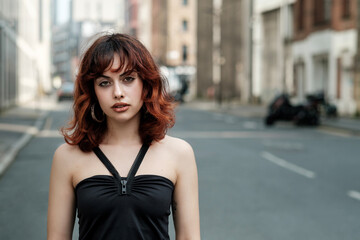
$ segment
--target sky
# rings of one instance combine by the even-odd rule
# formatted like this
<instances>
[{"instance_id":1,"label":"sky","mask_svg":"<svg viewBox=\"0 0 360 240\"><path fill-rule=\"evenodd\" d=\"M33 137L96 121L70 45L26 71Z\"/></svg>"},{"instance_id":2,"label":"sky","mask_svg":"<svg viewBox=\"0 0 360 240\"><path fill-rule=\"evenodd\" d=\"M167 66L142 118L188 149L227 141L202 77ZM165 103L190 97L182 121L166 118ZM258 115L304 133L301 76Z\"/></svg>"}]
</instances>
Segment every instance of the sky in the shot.
<instances>
[{"instance_id":1,"label":"sky","mask_svg":"<svg viewBox=\"0 0 360 240\"><path fill-rule=\"evenodd\" d=\"M58 0L56 1L57 7L57 19L56 19L58 24L65 23L69 18L69 4L70 0Z\"/></svg>"}]
</instances>

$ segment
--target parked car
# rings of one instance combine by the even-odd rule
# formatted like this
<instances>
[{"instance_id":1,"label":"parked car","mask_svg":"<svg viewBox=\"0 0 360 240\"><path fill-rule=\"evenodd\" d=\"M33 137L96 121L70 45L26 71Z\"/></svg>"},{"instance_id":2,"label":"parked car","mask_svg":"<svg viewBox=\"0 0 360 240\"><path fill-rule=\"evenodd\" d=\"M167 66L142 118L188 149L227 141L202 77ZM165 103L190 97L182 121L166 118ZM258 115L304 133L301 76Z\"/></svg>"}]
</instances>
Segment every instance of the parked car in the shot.
<instances>
[{"instance_id":1,"label":"parked car","mask_svg":"<svg viewBox=\"0 0 360 240\"><path fill-rule=\"evenodd\" d=\"M64 82L61 86L57 91L57 97L58 101L61 101L67 99L73 99L74 89L74 83L72 82Z\"/></svg>"}]
</instances>

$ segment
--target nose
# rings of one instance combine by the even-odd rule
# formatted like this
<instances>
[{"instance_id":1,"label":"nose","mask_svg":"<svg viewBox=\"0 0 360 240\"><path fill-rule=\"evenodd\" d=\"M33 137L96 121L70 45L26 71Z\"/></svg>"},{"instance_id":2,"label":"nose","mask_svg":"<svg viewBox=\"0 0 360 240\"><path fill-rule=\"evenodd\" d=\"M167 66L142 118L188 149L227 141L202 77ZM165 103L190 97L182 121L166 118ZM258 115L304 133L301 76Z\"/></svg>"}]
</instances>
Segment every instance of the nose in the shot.
<instances>
[{"instance_id":1,"label":"nose","mask_svg":"<svg viewBox=\"0 0 360 240\"><path fill-rule=\"evenodd\" d=\"M121 86L122 85L116 82L114 85L114 97L115 99L119 99L123 97L123 90Z\"/></svg>"}]
</instances>

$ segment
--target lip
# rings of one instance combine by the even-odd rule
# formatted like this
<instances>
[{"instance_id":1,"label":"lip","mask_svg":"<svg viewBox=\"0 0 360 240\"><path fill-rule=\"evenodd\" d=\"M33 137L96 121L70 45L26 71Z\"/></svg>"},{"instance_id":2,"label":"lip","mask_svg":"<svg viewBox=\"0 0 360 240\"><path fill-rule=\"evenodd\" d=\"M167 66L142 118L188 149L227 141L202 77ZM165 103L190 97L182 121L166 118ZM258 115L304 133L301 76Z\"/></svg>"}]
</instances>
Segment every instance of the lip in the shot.
<instances>
[{"instance_id":1,"label":"lip","mask_svg":"<svg viewBox=\"0 0 360 240\"><path fill-rule=\"evenodd\" d=\"M111 108L116 112L123 112L127 110L128 110L130 105L129 104L120 102L121 103L115 103Z\"/></svg>"}]
</instances>

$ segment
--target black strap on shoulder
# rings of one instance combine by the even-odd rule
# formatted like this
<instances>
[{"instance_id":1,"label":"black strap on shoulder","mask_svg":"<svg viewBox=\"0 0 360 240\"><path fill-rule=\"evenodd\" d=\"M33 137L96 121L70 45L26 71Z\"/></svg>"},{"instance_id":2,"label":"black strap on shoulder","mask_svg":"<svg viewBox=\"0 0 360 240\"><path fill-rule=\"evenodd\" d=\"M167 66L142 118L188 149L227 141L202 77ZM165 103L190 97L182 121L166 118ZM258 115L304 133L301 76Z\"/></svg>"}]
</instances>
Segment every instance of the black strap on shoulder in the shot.
<instances>
[{"instance_id":1,"label":"black strap on shoulder","mask_svg":"<svg viewBox=\"0 0 360 240\"><path fill-rule=\"evenodd\" d=\"M121 177L115 168L109 160L101 150L99 147L95 147L93 150L94 152L101 161L109 171L116 179L120 181L121 179Z\"/></svg>"},{"instance_id":2,"label":"black strap on shoulder","mask_svg":"<svg viewBox=\"0 0 360 240\"><path fill-rule=\"evenodd\" d=\"M126 194L129 194L131 191L131 187L133 179L145 155L149 148L149 145L145 144L143 144L135 159L135 160L129 172L126 180L125 181L125 187L123 183L122 190L122 192ZM122 180L122 184L123 182L125 180ZM126 189L126 185L128 186Z\"/></svg>"},{"instance_id":3,"label":"black strap on shoulder","mask_svg":"<svg viewBox=\"0 0 360 240\"><path fill-rule=\"evenodd\" d=\"M149 148L149 145L145 144L143 144L135 159L135 160L129 172L127 178L135 176L136 173L146 153Z\"/></svg>"}]
</instances>

